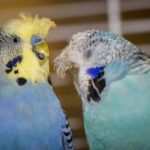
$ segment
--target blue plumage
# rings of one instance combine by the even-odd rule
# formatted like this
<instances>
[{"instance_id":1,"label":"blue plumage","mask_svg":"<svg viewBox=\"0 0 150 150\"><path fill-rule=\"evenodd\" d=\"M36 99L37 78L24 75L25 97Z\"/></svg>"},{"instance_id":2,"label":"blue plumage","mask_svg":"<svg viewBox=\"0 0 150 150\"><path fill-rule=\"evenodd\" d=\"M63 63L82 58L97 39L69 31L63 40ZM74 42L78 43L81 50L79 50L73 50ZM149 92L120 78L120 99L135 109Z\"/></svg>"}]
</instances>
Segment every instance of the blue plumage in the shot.
<instances>
[{"instance_id":1,"label":"blue plumage","mask_svg":"<svg viewBox=\"0 0 150 150\"><path fill-rule=\"evenodd\" d=\"M150 91L149 93L150 85L150 72L142 73L130 74L126 75L123 68L117 63L113 63L105 69L104 68L105 74L104 76L106 80L106 87L100 96L101 98L101 102L94 105L86 105L83 112L85 124L85 129L91 149L96 150L106 150L104 149L111 150L150 150L150 144L149 142L150 138L150 133L148 132L150 128L150 112L149 108L150 104ZM116 69L118 66L118 71L116 74ZM111 75L110 78L106 78L109 75Z\"/></svg>"},{"instance_id":2,"label":"blue plumage","mask_svg":"<svg viewBox=\"0 0 150 150\"><path fill-rule=\"evenodd\" d=\"M58 99L53 91L50 81L49 70L49 50L47 45L44 40L48 33L49 27L55 26L54 22L51 21L47 18L40 18L37 16L34 17L30 16L26 16L22 14L20 19L16 19L12 20L7 24L0 29L0 98L0 150L73 150L72 135L70 127L62 108L60 104Z\"/></svg>"},{"instance_id":3,"label":"blue plumage","mask_svg":"<svg viewBox=\"0 0 150 150\"><path fill-rule=\"evenodd\" d=\"M0 77L0 86L1 84L0 93L0 149L11 150L45 150L43 149L56 150L63 149L63 144L62 140L63 136L63 132L62 131L66 124L66 120L62 110L60 104L51 87L46 83L39 82L38 84L33 84L29 82L25 85L21 87L13 80L9 80L4 77L1 72Z\"/></svg>"},{"instance_id":4,"label":"blue plumage","mask_svg":"<svg viewBox=\"0 0 150 150\"><path fill-rule=\"evenodd\" d=\"M58 75L64 76L66 70L70 70L74 77L74 81L75 87L82 100L83 109L84 125L86 134L90 149L93 150L150 150L150 100L150 57L141 51L133 44L122 37L109 32L91 29L84 32L80 32L73 35L68 45L55 60ZM77 71L75 73L71 70L78 67Z\"/></svg>"}]
</instances>

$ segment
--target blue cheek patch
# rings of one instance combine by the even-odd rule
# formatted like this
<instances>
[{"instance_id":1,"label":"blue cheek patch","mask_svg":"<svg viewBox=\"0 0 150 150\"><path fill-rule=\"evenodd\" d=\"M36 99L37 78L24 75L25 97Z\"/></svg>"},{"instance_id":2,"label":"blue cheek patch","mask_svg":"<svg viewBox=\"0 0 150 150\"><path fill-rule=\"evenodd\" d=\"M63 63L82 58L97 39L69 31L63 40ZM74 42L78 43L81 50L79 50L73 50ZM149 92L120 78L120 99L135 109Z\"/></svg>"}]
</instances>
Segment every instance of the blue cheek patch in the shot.
<instances>
[{"instance_id":1,"label":"blue cheek patch","mask_svg":"<svg viewBox=\"0 0 150 150\"><path fill-rule=\"evenodd\" d=\"M18 56L16 57L12 60L7 63L6 65L8 68L12 68L13 67L19 62L19 64L22 60L22 56Z\"/></svg>"},{"instance_id":2,"label":"blue cheek patch","mask_svg":"<svg viewBox=\"0 0 150 150\"><path fill-rule=\"evenodd\" d=\"M95 67L87 69L87 74L89 75L94 79L98 77L100 72L102 72L104 70L105 66L101 66L99 67Z\"/></svg>"}]
</instances>

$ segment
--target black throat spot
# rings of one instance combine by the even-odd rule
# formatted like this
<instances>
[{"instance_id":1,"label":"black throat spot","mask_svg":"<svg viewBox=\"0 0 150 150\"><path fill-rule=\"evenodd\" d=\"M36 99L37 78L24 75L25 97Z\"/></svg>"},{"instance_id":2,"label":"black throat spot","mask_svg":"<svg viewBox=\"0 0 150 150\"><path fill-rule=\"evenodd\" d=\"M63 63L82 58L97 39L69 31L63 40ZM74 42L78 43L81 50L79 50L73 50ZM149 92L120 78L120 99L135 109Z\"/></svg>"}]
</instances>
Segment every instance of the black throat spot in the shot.
<instances>
[{"instance_id":1,"label":"black throat spot","mask_svg":"<svg viewBox=\"0 0 150 150\"><path fill-rule=\"evenodd\" d=\"M8 74L11 72L12 72L12 68L9 68L4 71Z\"/></svg>"},{"instance_id":2,"label":"black throat spot","mask_svg":"<svg viewBox=\"0 0 150 150\"><path fill-rule=\"evenodd\" d=\"M92 100L96 102L99 102L101 99L100 95L105 87L106 85L105 78L103 78L104 74L103 70L102 72L100 72L98 77L94 79L90 79L89 82L88 92L87 99L89 103L91 100Z\"/></svg>"},{"instance_id":3,"label":"black throat spot","mask_svg":"<svg viewBox=\"0 0 150 150\"><path fill-rule=\"evenodd\" d=\"M15 71L14 69L14 74L18 74L19 72L17 68Z\"/></svg>"},{"instance_id":4,"label":"black throat spot","mask_svg":"<svg viewBox=\"0 0 150 150\"><path fill-rule=\"evenodd\" d=\"M27 83L27 79L23 78L24 77L19 77L19 79L18 77L16 81L20 87L21 86L22 86L26 84Z\"/></svg>"}]
</instances>

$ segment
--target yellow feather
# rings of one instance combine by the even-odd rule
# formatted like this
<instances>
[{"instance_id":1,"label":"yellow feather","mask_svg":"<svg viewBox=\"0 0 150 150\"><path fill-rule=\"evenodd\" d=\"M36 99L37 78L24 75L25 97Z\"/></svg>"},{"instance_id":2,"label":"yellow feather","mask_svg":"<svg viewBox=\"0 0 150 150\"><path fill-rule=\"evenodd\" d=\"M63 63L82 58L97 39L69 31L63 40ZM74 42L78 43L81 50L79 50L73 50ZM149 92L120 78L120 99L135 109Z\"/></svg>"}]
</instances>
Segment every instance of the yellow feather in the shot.
<instances>
[{"instance_id":1,"label":"yellow feather","mask_svg":"<svg viewBox=\"0 0 150 150\"><path fill-rule=\"evenodd\" d=\"M37 45L36 49L40 52L40 51L43 52L43 50L46 54L46 58L42 61L40 61L32 50L31 39L32 35L39 35L43 37L43 39L47 36L49 28L54 27L56 26L54 22L47 18L40 18L37 16L33 17L28 15L28 16L21 14L20 17L22 18L18 19L14 19L10 21L3 27L6 33L15 34L21 38L23 42L23 47L22 52L23 60L20 64L19 63L15 69L16 70L17 68L19 72L20 73L16 74L13 73L14 69L9 75L9 77L13 78L22 77L29 79L34 83L34 82L38 82L39 80L46 81L49 74L49 51L47 46L45 42L40 43L42 44Z\"/></svg>"},{"instance_id":2,"label":"yellow feather","mask_svg":"<svg viewBox=\"0 0 150 150\"><path fill-rule=\"evenodd\" d=\"M47 18L39 18L37 14L35 17L28 15L20 14L20 18L18 19L14 19L10 20L7 24L4 25L4 29L5 31L10 33L14 33L20 37L25 41L29 42L33 34L34 35L40 35L45 38L47 36L48 32L49 29L53 27L56 27L55 23L49 19Z\"/></svg>"}]
</instances>

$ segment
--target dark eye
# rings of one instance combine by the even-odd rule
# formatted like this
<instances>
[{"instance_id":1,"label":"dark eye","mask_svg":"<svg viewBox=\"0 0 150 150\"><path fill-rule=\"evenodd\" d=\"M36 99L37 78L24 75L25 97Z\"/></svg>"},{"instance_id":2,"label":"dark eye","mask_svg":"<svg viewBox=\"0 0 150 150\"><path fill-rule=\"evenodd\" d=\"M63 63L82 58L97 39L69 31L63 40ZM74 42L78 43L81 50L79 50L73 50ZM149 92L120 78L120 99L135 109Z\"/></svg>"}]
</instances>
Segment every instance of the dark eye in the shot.
<instances>
[{"instance_id":1,"label":"dark eye","mask_svg":"<svg viewBox=\"0 0 150 150\"><path fill-rule=\"evenodd\" d=\"M15 37L13 40L14 43L18 43L19 40Z\"/></svg>"}]
</instances>

